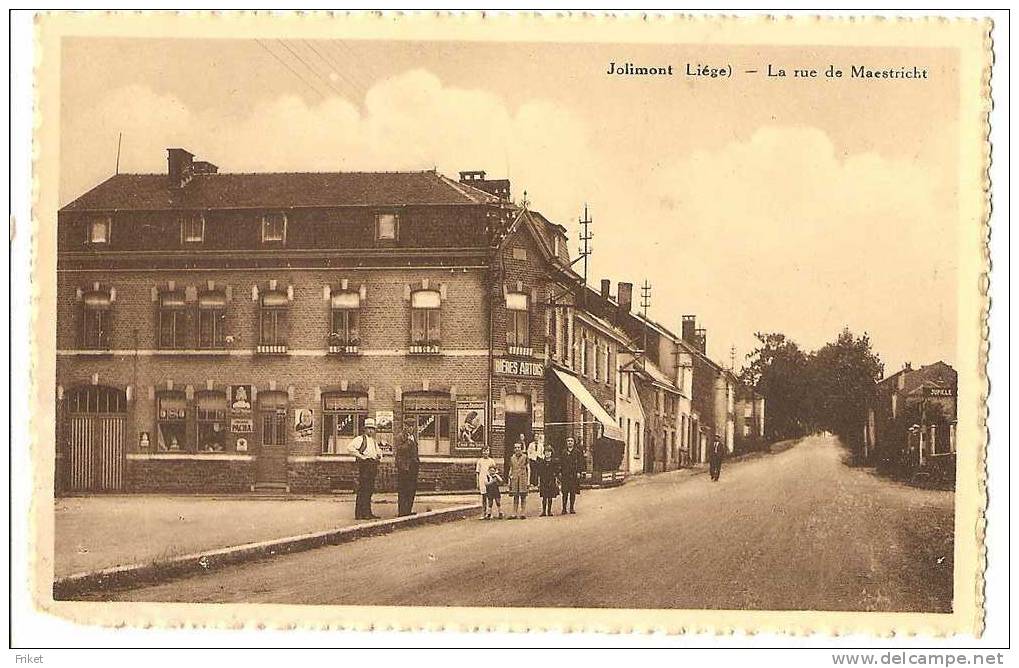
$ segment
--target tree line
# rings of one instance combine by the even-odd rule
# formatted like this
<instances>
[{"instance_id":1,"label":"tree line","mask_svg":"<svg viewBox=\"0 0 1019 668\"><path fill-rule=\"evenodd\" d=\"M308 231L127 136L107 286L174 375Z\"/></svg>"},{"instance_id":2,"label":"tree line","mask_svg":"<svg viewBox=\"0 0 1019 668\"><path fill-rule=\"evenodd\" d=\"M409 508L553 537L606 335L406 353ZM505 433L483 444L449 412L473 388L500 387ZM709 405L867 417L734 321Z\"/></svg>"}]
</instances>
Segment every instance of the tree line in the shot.
<instances>
[{"instance_id":1,"label":"tree line","mask_svg":"<svg viewBox=\"0 0 1019 668\"><path fill-rule=\"evenodd\" d=\"M823 430L837 435L855 451L862 447L862 433L868 410L876 393L876 384L883 376L884 366L866 334L858 336L845 327L834 340L813 351L805 351L794 341L783 334L757 332L758 347L749 354L740 375L742 381L764 396L766 403L766 437L771 440L792 438Z\"/></svg>"}]
</instances>

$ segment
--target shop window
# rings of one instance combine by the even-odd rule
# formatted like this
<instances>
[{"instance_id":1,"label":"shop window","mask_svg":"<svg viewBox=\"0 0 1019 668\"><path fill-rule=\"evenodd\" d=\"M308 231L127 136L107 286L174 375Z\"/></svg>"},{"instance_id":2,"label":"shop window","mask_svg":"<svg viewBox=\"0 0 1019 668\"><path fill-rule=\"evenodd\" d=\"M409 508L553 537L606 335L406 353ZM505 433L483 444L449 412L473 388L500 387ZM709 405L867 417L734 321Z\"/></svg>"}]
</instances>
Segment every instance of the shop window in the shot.
<instances>
[{"instance_id":1,"label":"shop window","mask_svg":"<svg viewBox=\"0 0 1019 668\"><path fill-rule=\"evenodd\" d=\"M185 394L181 392L164 392L157 396L157 449L166 452L180 452L189 450L187 439L187 404Z\"/></svg>"},{"instance_id":2,"label":"shop window","mask_svg":"<svg viewBox=\"0 0 1019 668\"><path fill-rule=\"evenodd\" d=\"M331 295L331 329L328 339L329 351L333 353L356 353L360 343L359 332L360 297L357 292L342 292Z\"/></svg>"},{"instance_id":3,"label":"shop window","mask_svg":"<svg viewBox=\"0 0 1019 668\"><path fill-rule=\"evenodd\" d=\"M205 220L203 213L189 212L181 214L180 218L181 238L182 244L200 244L204 242Z\"/></svg>"},{"instance_id":4,"label":"shop window","mask_svg":"<svg viewBox=\"0 0 1019 668\"><path fill-rule=\"evenodd\" d=\"M288 398L285 392L258 392L258 403L261 433L261 446L284 446L286 442L286 436L288 425Z\"/></svg>"},{"instance_id":5,"label":"shop window","mask_svg":"<svg viewBox=\"0 0 1019 668\"><path fill-rule=\"evenodd\" d=\"M451 401L447 395L435 394L405 394L403 398L403 409L405 422L414 425L418 440L419 454L448 455L451 449L450 424Z\"/></svg>"},{"instance_id":6,"label":"shop window","mask_svg":"<svg viewBox=\"0 0 1019 668\"><path fill-rule=\"evenodd\" d=\"M161 293L159 297L158 330L158 347L162 349L182 349L187 347L187 313L184 293L179 291Z\"/></svg>"},{"instance_id":7,"label":"shop window","mask_svg":"<svg viewBox=\"0 0 1019 668\"><path fill-rule=\"evenodd\" d=\"M286 292L271 291L262 296L260 310L260 331L258 353L286 353L289 309L289 303Z\"/></svg>"},{"instance_id":8,"label":"shop window","mask_svg":"<svg viewBox=\"0 0 1019 668\"><path fill-rule=\"evenodd\" d=\"M82 329L81 333L82 347L91 350L108 350L110 346L110 327L112 311L112 302L110 293L102 291L88 293L83 296L82 309Z\"/></svg>"},{"instance_id":9,"label":"shop window","mask_svg":"<svg viewBox=\"0 0 1019 668\"><path fill-rule=\"evenodd\" d=\"M399 227L399 219L396 213L382 213L376 215L376 224L375 229L377 242L394 242L398 239Z\"/></svg>"},{"instance_id":10,"label":"shop window","mask_svg":"<svg viewBox=\"0 0 1019 668\"><path fill-rule=\"evenodd\" d=\"M531 355L529 331L530 327L529 298L527 294L519 293L507 293L506 298L506 335L509 354Z\"/></svg>"},{"instance_id":11,"label":"shop window","mask_svg":"<svg viewBox=\"0 0 1019 668\"><path fill-rule=\"evenodd\" d=\"M278 242L282 243L286 241L287 223L287 218L285 214L280 212L266 214L262 216L262 242Z\"/></svg>"},{"instance_id":12,"label":"shop window","mask_svg":"<svg viewBox=\"0 0 1019 668\"><path fill-rule=\"evenodd\" d=\"M198 341L200 349L221 349L225 347L226 298L224 292L206 292L199 296L198 307L199 333Z\"/></svg>"},{"instance_id":13,"label":"shop window","mask_svg":"<svg viewBox=\"0 0 1019 668\"><path fill-rule=\"evenodd\" d=\"M99 216L89 219L88 224L87 243L90 245L103 246L108 245L110 241L112 224L112 218L109 216Z\"/></svg>"},{"instance_id":14,"label":"shop window","mask_svg":"<svg viewBox=\"0 0 1019 668\"><path fill-rule=\"evenodd\" d=\"M367 397L363 394L339 393L329 393L322 396L322 404L323 427L322 436L322 453L327 454L345 454L348 442L363 433L365 419L367 415Z\"/></svg>"},{"instance_id":15,"label":"shop window","mask_svg":"<svg viewBox=\"0 0 1019 668\"><path fill-rule=\"evenodd\" d=\"M227 415L227 404L225 392L203 392L198 395L196 404L196 439L197 447L200 452L224 452L226 448L226 434L228 430Z\"/></svg>"},{"instance_id":16,"label":"shop window","mask_svg":"<svg viewBox=\"0 0 1019 668\"><path fill-rule=\"evenodd\" d=\"M441 297L439 292L428 290L420 290L412 293L411 306L411 352L418 353L437 353L441 343Z\"/></svg>"}]
</instances>

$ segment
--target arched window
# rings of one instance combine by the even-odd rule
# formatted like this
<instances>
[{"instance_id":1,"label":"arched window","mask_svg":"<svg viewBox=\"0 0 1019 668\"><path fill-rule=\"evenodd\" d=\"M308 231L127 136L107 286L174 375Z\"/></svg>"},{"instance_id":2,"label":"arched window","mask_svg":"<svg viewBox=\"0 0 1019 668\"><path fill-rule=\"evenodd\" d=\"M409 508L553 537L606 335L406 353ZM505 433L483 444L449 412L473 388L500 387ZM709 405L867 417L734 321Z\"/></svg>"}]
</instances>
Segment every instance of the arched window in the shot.
<instances>
[{"instance_id":1,"label":"arched window","mask_svg":"<svg viewBox=\"0 0 1019 668\"><path fill-rule=\"evenodd\" d=\"M261 299L259 353L287 353L287 341L289 300L286 293L274 290L264 294Z\"/></svg>"},{"instance_id":2,"label":"arched window","mask_svg":"<svg viewBox=\"0 0 1019 668\"><path fill-rule=\"evenodd\" d=\"M529 295L522 293L506 293L506 330L507 344L510 348L510 354L530 354L530 350L521 352L520 348L527 348L530 344L529 331L530 327L529 306Z\"/></svg>"},{"instance_id":3,"label":"arched window","mask_svg":"<svg viewBox=\"0 0 1019 668\"><path fill-rule=\"evenodd\" d=\"M84 293L82 300L82 322L81 339L83 348L95 350L108 350L110 346L110 334L112 315L112 300L110 291L101 290Z\"/></svg>"},{"instance_id":4,"label":"arched window","mask_svg":"<svg viewBox=\"0 0 1019 668\"><path fill-rule=\"evenodd\" d=\"M451 445L450 434L450 415L452 403L448 395L435 393L409 393L403 395L402 402L405 422L415 424L420 454L449 454Z\"/></svg>"},{"instance_id":5,"label":"arched window","mask_svg":"<svg viewBox=\"0 0 1019 668\"><path fill-rule=\"evenodd\" d=\"M356 352L356 347L360 344L359 329L360 297L359 292L345 291L332 294L330 302L331 308L331 327L329 337L330 352Z\"/></svg>"},{"instance_id":6,"label":"arched window","mask_svg":"<svg viewBox=\"0 0 1019 668\"><path fill-rule=\"evenodd\" d=\"M207 391L198 394L196 402L196 441L198 452L223 452L227 449L226 434L228 430L226 396L224 392Z\"/></svg>"},{"instance_id":7,"label":"arched window","mask_svg":"<svg viewBox=\"0 0 1019 668\"><path fill-rule=\"evenodd\" d=\"M411 300L411 344L416 348L415 352L429 352L441 345L441 297L439 291L425 290L419 290L412 293Z\"/></svg>"},{"instance_id":8,"label":"arched window","mask_svg":"<svg viewBox=\"0 0 1019 668\"><path fill-rule=\"evenodd\" d=\"M367 395L362 393L338 392L323 393L322 400L323 429L322 436L322 453L327 454L341 454L346 452L345 447L350 440L362 434L364 429L364 422L367 415Z\"/></svg>"},{"instance_id":9,"label":"arched window","mask_svg":"<svg viewBox=\"0 0 1019 668\"><path fill-rule=\"evenodd\" d=\"M157 421L157 449L166 452L185 452L190 450L187 434L187 402L184 392L176 391L165 391L156 395Z\"/></svg>"},{"instance_id":10,"label":"arched window","mask_svg":"<svg viewBox=\"0 0 1019 668\"><path fill-rule=\"evenodd\" d=\"M200 294L198 302L199 335L198 340L199 348L206 349L219 349L225 346L226 294L222 291L209 291Z\"/></svg>"},{"instance_id":11,"label":"arched window","mask_svg":"<svg viewBox=\"0 0 1019 668\"><path fill-rule=\"evenodd\" d=\"M158 328L158 347L162 349L181 349L187 347L187 317L185 296L182 290L160 292L159 299Z\"/></svg>"}]
</instances>

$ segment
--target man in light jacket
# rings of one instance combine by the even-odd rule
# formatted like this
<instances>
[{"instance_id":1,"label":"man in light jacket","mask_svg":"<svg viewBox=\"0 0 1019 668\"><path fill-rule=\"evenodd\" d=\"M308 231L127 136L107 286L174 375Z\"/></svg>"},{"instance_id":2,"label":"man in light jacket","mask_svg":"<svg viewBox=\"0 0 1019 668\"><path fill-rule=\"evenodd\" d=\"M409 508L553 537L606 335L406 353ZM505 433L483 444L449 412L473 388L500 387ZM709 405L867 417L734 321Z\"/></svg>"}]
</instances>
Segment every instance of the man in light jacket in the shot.
<instances>
[{"instance_id":1,"label":"man in light jacket","mask_svg":"<svg viewBox=\"0 0 1019 668\"><path fill-rule=\"evenodd\" d=\"M538 481L539 461L543 455L542 449L537 441L536 437L532 436L526 448L529 467L529 483L531 487L537 487Z\"/></svg>"},{"instance_id":2,"label":"man in light jacket","mask_svg":"<svg viewBox=\"0 0 1019 668\"><path fill-rule=\"evenodd\" d=\"M381 459L381 452L376 436L376 421L372 418L366 418L364 425L365 433L352 439L348 445L347 449L350 454L354 456L358 470L358 485L355 508L355 519L379 519L372 513L371 504L371 497L374 491L375 481L379 463Z\"/></svg>"}]
</instances>

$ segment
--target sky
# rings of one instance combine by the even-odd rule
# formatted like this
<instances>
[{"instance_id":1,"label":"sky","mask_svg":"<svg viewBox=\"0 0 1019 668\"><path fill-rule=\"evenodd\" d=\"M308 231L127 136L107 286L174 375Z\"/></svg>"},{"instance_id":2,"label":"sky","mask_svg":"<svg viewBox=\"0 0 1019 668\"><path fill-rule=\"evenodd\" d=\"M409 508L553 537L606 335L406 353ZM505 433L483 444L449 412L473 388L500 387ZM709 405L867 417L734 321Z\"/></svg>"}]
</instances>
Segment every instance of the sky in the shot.
<instances>
[{"instance_id":1,"label":"sky","mask_svg":"<svg viewBox=\"0 0 1019 668\"><path fill-rule=\"evenodd\" d=\"M727 366L734 345L737 370L755 345L754 332L783 332L809 351L833 339L843 327L869 335L890 375L905 363L954 362L956 338L958 94L955 55L947 50L922 49L489 42L64 38L61 61L60 198L63 205L115 173L119 132L122 136L120 172L166 172L165 148L180 146L230 172L435 169L454 178L461 169L485 169L491 178L510 178L514 197L568 228L575 252L579 217L588 205L594 236L589 279L652 283L650 316L679 333L682 314L694 314L708 333L708 354ZM849 65L888 67L914 64L930 72L924 81L849 79ZM847 72L843 79L795 79L743 74L746 69L766 70L768 64L786 69L834 65ZM673 77L622 77L606 74L610 64L673 65ZM732 79L685 76L686 63L732 66Z\"/></svg>"}]
</instances>

